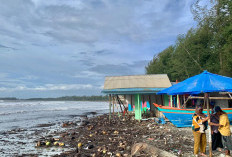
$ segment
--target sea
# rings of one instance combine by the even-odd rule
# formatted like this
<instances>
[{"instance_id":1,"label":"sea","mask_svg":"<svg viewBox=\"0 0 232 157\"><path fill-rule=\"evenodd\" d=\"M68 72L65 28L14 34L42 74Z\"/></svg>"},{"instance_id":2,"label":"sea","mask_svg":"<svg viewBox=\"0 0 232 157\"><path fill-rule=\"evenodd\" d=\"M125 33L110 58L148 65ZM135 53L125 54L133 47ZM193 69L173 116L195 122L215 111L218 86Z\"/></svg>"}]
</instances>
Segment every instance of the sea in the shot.
<instances>
[{"instance_id":1,"label":"sea","mask_svg":"<svg viewBox=\"0 0 232 157\"><path fill-rule=\"evenodd\" d=\"M11 156L26 156L32 154L38 154L38 156L51 156L66 151L66 148L35 148L35 142L38 138L50 133L51 132L60 131L62 123L69 121L80 121L83 116L91 117L107 113L109 112L109 106L108 102L78 101L5 101L1 100L0 103L0 156L6 157ZM52 125L45 125L50 124Z\"/></svg>"}]
</instances>

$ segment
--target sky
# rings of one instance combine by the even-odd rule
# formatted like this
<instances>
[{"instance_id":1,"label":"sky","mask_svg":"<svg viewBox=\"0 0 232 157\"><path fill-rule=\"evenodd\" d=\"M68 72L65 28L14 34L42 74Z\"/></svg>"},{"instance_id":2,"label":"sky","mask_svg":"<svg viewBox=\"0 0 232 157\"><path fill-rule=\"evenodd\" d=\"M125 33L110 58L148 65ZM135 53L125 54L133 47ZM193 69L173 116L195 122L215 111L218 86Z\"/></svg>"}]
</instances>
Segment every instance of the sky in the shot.
<instances>
[{"instance_id":1,"label":"sky","mask_svg":"<svg viewBox=\"0 0 232 157\"><path fill-rule=\"evenodd\" d=\"M185 33L195 25L190 7L194 0L89 0L0 0L0 97L34 98L39 97L49 97L93 95L100 95L103 88L105 76L142 75L146 73L145 67L154 56L175 42L178 36Z\"/></svg>"}]
</instances>

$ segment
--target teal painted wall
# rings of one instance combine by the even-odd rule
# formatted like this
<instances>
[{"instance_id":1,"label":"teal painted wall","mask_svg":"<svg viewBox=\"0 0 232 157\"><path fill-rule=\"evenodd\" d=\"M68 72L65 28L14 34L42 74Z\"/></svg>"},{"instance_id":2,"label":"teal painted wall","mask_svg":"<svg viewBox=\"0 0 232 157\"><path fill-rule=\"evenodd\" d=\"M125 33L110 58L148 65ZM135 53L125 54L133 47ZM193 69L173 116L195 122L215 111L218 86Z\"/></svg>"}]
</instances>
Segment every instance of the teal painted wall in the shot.
<instances>
[{"instance_id":1,"label":"teal painted wall","mask_svg":"<svg viewBox=\"0 0 232 157\"><path fill-rule=\"evenodd\" d=\"M136 94L135 97L135 119L140 120L142 119L141 102L141 95L140 94Z\"/></svg>"},{"instance_id":2,"label":"teal painted wall","mask_svg":"<svg viewBox=\"0 0 232 157\"><path fill-rule=\"evenodd\" d=\"M169 96L168 95L164 95L164 106L169 106Z\"/></svg>"}]
</instances>

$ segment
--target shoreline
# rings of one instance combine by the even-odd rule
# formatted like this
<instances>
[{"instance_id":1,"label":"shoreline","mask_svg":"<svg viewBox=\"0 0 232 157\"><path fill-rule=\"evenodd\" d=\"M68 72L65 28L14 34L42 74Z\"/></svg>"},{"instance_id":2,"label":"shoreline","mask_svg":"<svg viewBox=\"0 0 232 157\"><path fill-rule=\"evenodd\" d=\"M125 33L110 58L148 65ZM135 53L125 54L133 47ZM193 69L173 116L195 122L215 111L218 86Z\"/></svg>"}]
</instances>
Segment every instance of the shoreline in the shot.
<instances>
[{"instance_id":1,"label":"shoreline","mask_svg":"<svg viewBox=\"0 0 232 157\"><path fill-rule=\"evenodd\" d=\"M153 119L143 120L140 122L134 119L134 115L129 115L125 117L111 116L111 122L109 122L108 114L93 114L92 116L88 116L91 112L81 116L79 121L73 118L62 123L52 124L42 124L38 126L33 134L34 139L32 143L34 148L38 141L43 142L53 139L57 140L50 142L50 146L39 146L35 148L40 151L36 153L32 152L29 154L25 153L21 154L12 154L19 157L26 156L49 156L58 157L91 156L95 157L102 156L116 156L123 157L130 156L132 147L137 143L145 143L152 147L154 147L173 156L178 156L191 157L193 154L193 137L191 128L177 128L173 125L171 123L161 124L156 123ZM18 129L13 132L9 131L5 134L16 134L25 131ZM152 155L145 151L139 155L144 157ZM54 146L54 142L63 143L63 146ZM58 129L52 130L50 127L55 125ZM215 156L219 156L219 152L214 152ZM26 148L29 144L24 143ZM37 129L41 126L41 130Z\"/></svg>"}]
</instances>

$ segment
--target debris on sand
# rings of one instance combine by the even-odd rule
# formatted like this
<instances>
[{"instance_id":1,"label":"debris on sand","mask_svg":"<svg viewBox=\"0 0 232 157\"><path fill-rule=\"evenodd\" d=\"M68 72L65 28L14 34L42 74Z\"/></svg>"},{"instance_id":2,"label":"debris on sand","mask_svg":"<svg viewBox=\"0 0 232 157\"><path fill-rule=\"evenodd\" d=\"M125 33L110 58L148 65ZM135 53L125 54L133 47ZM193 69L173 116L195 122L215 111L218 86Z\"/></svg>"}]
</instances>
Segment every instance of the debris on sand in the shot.
<instances>
[{"instance_id":1,"label":"debris on sand","mask_svg":"<svg viewBox=\"0 0 232 157\"><path fill-rule=\"evenodd\" d=\"M80 126L76 125L72 125L72 127L66 127L64 131L59 132L59 140L63 142L67 146L70 148L70 151L65 152L55 156L55 157L80 156L113 156L124 157L139 153L142 157L154 156L163 153L162 156L172 156L180 156L184 153L192 153L193 147L193 141L192 134L181 130L175 127L170 123L165 125L156 123L153 119L149 119L145 121L140 121L134 120L133 116L121 117L111 117L111 122L107 114L88 119L87 123L83 123Z\"/></svg>"}]
</instances>

